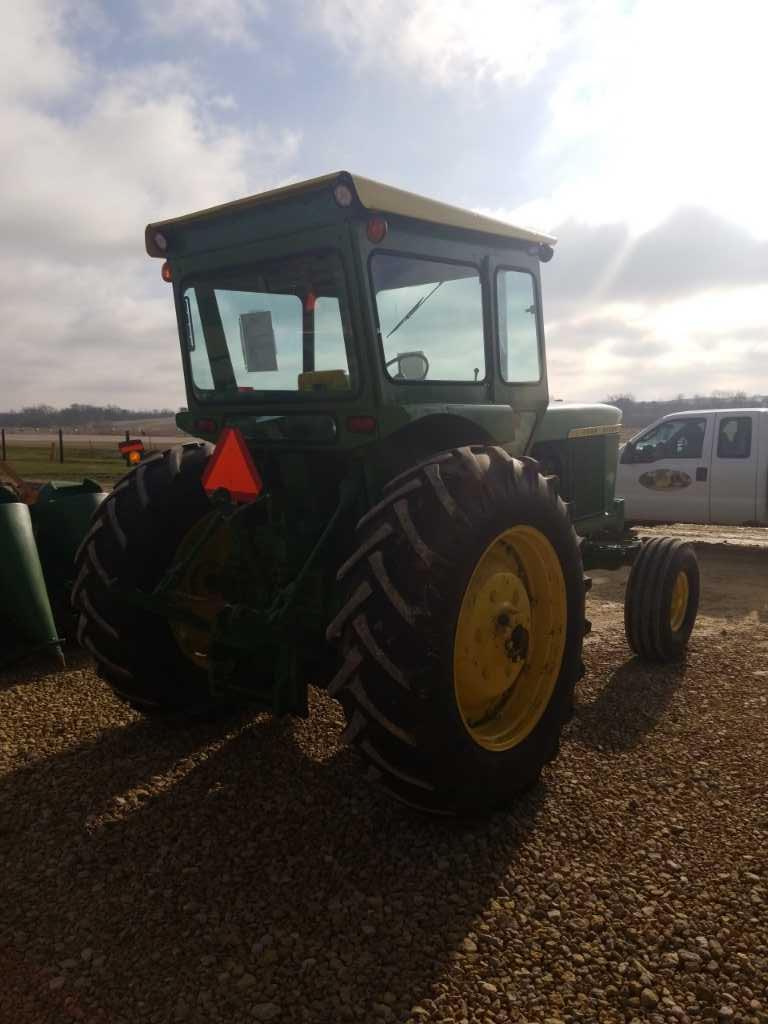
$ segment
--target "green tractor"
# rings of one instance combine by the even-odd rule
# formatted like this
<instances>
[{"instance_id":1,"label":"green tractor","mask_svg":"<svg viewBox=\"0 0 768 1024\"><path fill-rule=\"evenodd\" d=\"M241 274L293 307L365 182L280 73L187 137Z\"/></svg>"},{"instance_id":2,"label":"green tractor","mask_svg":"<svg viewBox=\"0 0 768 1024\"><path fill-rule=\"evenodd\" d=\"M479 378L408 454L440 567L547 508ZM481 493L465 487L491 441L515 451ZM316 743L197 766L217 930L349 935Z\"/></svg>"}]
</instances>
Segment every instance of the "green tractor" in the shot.
<instances>
[{"instance_id":1,"label":"green tractor","mask_svg":"<svg viewBox=\"0 0 768 1024\"><path fill-rule=\"evenodd\" d=\"M620 411L607 405L548 405L539 267L552 257L554 239L342 172L147 227L147 253L163 259L162 276L173 288L188 400L176 423L199 441L147 457L126 475L100 508L79 553L73 599L79 614L79 637L118 696L148 713L249 705L282 714L306 715L308 682L327 689L344 707L347 740L359 750L370 776L402 802L436 813L487 813L530 786L555 755L581 672L588 570L632 564L626 607L628 641L640 657L668 660L682 655L697 615L699 576L693 551L673 539L642 543L624 528L621 502L614 498Z\"/></svg>"}]
</instances>

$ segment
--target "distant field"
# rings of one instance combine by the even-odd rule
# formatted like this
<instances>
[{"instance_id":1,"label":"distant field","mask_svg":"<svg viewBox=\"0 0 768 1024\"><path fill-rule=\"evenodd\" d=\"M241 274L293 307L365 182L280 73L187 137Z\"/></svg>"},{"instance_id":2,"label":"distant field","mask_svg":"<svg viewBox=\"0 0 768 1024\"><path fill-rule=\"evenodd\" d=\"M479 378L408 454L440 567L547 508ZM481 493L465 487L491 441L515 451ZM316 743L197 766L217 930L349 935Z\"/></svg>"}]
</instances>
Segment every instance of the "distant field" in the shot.
<instances>
[{"instance_id":1,"label":"distant field","mask_svg":"<svg viewBox=\"0 0 768 1024\"><path fill-rule=\"evenodd\" d=\"M55 450L55 459L51 461L51 444L35 445L7 445L7 463L14 472L24 479L29 481L66 480L80 480L84 477L90 477L105 485L110 485L126 472L127 467L117 451L116 443L111 446L90 443L85 445L81 442L76 446L65 443L65 461L61 464L58 459L58 449Z\"/></svg>"}]
</instances>

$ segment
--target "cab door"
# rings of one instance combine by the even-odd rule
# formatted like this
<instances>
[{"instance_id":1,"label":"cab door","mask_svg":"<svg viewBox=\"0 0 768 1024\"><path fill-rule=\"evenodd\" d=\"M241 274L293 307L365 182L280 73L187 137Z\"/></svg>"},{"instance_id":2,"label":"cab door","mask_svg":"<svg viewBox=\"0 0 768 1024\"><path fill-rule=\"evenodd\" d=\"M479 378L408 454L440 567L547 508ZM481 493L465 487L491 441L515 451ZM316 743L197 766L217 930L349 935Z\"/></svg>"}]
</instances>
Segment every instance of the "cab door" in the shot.
<instances>
[{"instance_id":1,"label":"cab door","mask_svg":"<svg viewBox=\"0 0 768 1024\"><path fill-rule=\"evenodd\" d=\"M713 432L713 416L686 415L665 419L655 424L622 451L618 468L616 494L625 499L625 515L629 521L706 523L709 517L709 469Z\"/></svg>"},{"instance_id":2,"label":"cab door","mask_svg":"<svg viewBox=\"0 0 768 1024\"><path fill-rule=\"evenodd\" d=\"M711 522L719 524L739 524L757 521L757 486L760 442L757 413L744 411L717 413L710 488L710 510Z\"/></svg>"}]
</instances>

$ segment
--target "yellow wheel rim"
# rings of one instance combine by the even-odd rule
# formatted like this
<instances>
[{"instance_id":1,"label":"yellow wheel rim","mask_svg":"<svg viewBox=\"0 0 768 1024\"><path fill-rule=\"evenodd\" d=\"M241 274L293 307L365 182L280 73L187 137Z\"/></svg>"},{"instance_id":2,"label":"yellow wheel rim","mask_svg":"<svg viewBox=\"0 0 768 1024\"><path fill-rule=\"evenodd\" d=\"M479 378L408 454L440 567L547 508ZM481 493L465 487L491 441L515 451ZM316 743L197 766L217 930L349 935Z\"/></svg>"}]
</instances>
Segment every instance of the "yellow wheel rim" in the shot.
<instances>
[{"instance_id":1,"label":"yellow wheel rim","mask_svg":"<svg viewBox=\"0 0 768 1024\"><path fill-rule=\"evenodd\" d=\"M226 603L221 591L221 570L231 551L231 535L225 526L220 526L203 545L177 582L174 591L175 600L185 609L193 613L202 623L190 622L174 618L170 619L170 627L179 648L185 656L199 668L207 669L210 640L216 617ZM210 516L205 516L184 537L176 553L175 561L176 565L185 558L208 525Z\"/></svg>"},{"instance_id":2,"label":"yellow wheel rim","mask_svg":"<svg viewBox=\"0 0 768 1024\"><path fill-rule=\"evenodd\" d=\"M560 670L566 638L567 606L564 577L558 556L548 539L534 527L520 525L500 533L483 552L466 587L457 622L454 641L454 682L456 701L465 726L476 743L491 751L509 750L522 742L535 728L550 701Z\"/></svg>"},{"instance_id":3,"label":"yellow wheel rim","mask_svg":"<svg viewBox=\"0 0 768 1024\"><path fill-rule=\"evenodd\" d=\"M670 612L670 623L672 631L678 631L681 627L685 618L689 601L689 583L686 571L680 571L676 577L672 593Z\"/></svg>"}]
</instances>

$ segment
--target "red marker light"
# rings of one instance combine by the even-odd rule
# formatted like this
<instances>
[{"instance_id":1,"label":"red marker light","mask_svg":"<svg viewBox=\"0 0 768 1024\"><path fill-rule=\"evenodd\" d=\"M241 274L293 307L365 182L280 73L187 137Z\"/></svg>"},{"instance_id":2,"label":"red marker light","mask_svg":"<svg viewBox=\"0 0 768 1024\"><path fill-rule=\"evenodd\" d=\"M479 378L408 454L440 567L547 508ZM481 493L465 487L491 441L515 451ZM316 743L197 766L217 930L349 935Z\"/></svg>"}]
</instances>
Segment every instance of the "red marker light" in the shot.
<instances>
[{"instance_id":1,"label":"red marker light","mask_svg":"<svg viewBox=\"0 0 768 1024\"><path fill-rule=\"evenodd\" d=\"M161 277L166 283L170 283L172 280L172 272L170 264L168 261L165 261L162 266L161 271Z\"/></svg>"},{"instance_id":2,"label":"red marker light","mask_svg":"<svg viewBox=\"0 0 768 1024\"><path fill-rule=\"evenodd\" d=\"M118 449L123 456L133 451L144 452L144 443L139 439L130 439L118 443Z\"/></svg>"},{"instance_id":3,"label":"red marker light","mask_svg":"<svg viewBox=\"0 0 768 1024\"><path fill-rule=\"evenodd\" d=\"M386 219L380 216L374 216L369 219L366 232L369 241L375 244L380 243L386 237L388 230L388 225Z\"/></svg>"},{"instance_id":4,"label":"red marker light","mask_svg":"<svg viewBox=\"0 0 768 1024\"><path fill-rule=\"evenodd\" d=\"M247 502L255 500L263 490L263 482L249 452L241 432L238 428L225 427L222 431L215 450L208 463L202 477L202 485L207 494L211 494L220 489L225 489L235 501Z\"/></svg>"},{"instance_id":5,"label":"red marker light","mask_svg":"<svg viewBox=\"0 0 768 1024\"><path fill-rule=\"evenodd\" d=\"M353 417L349 417L346 422L347 428L349 432L356 433L370 434L375 432L377 427L377 422L374 417L366 416L357 416Z\"/></svg>"}]
</instances>

